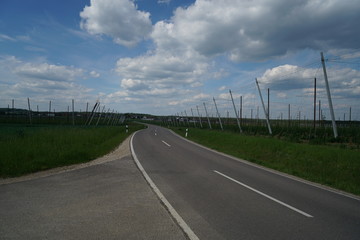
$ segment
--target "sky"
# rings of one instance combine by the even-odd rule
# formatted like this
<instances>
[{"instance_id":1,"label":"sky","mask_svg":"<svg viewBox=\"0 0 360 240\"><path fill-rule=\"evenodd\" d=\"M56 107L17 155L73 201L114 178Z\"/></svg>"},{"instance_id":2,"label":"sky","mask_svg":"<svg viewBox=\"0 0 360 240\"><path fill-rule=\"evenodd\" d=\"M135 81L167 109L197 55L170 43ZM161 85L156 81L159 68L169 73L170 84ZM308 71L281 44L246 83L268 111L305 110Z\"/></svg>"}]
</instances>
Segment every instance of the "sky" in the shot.
<instances>
[{"instance_id":1,"label":"sky","mask_svg":"<svg viewBox=\"0 0 360 240\"><path fill-rule=\"evenodd\" d=\"M243 116L255 118L264 116L255 81L256 77L266 103L268 88L270 93L270 118L287 119L289 103L291 107L290 118L311 119L313 115L314 79L317 78L317 110L319 99L324 119L330 119L329 108L320 53L324 54L336 119L345 119L360 120L360 20L360 0L333 0L329 1L309 0L102 0L0 0L0 107L10 107L14 98L15 107L27 108L27 98L31 99L31 108L45 111L50 100L57 111L65 111L74 98L76 109L84 110L87 103L93 105L98 99L101 105L123 113L127 112L146 113L158 115L196 115L198 105L200 115L204 115L204 102L211 116L216 114L214 102L215 98L221 116L234 116L229 90L232 92L236 107L240 109L240 95L243 102Z\"/></svg>"}]
</instances>

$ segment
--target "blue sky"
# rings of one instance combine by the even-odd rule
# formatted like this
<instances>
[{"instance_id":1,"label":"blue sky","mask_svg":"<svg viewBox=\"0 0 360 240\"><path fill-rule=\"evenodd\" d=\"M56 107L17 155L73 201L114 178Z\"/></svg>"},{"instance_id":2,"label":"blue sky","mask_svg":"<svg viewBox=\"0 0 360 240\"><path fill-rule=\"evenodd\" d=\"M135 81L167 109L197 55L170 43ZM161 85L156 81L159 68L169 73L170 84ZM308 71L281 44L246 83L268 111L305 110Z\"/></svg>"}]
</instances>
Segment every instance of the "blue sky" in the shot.
<instances>
[{"instance_id":1,"label":"blue sky","mask_svg":"<svg viewBox=\"0 0 360 240\"><path fill-rule=\"evenodd\" d=\"M169 115L178 113L187 114L206 103L210 114L216 115L212 98L215 97L222 116L233 115L229 92L230 88L238 106L240 96L244 97L243 115L249 117L263 117L255 82L257 77L264 96L268 87L271 93L271 118L287 118L288 104L291 104L291 118L312 118L313 78L318 78L318 95L325 119L329 119L328 108L320 59L320 51L324 52L337 119L348 119L352 107L352 119L360 119L360 31L357 25L360 21L360 5L358 0L314 1L257 0L251 1L233 0L64 0L0 0L0 107L7 107L15 98L16 106L26 108L26 98L31 98L33 110L36 106L45 110L50 99L57 111L65 111L73 98L77 109L85 109L86 102L93 105L97 99L104 105L119 112L134 112ZM204 108L199 109L204 115Z\"/></svg>"}]
</instances>

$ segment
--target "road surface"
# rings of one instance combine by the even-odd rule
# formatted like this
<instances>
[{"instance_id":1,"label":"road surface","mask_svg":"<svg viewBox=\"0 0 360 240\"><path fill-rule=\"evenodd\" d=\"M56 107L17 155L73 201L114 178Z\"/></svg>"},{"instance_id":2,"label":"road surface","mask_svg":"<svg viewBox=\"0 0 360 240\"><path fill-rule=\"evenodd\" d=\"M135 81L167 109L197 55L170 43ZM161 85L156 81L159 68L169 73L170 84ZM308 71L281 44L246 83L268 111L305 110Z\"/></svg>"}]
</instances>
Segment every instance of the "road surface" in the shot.
<instances>
[{"instance_id":1,"label":"road surface","mask_svg":"<svg viewBox=\"0 0 360 240\"><path fill-rule=\"evenodd\" d=\"M177 136L167 129L149 125L149 128L136 133L133 138L132 143L135 154L149 176L161 192L197 236L200 239L327 239L360 239L360 203L359 199L347 196L296 180L234 159L214 152L187 141Z\"/></svg>"}]
</instances>

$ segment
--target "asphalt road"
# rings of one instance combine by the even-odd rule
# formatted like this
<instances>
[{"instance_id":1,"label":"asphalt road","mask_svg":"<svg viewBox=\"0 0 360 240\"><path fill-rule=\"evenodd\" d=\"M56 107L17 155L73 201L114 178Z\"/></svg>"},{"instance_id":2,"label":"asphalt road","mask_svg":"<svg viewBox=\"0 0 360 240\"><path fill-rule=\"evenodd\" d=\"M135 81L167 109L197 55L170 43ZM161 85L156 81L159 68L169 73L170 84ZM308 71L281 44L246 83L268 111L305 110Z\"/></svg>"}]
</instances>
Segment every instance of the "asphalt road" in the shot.
<instances>
[{"instance_id":1,"label":"asphalt road","mask_svg":"<svg viewBox=\"0 0 360 240\"><path fill-rule=\"evenodd\" d=\"M257 167L242 162L206 149L191 143L177 136L165 128L149 126L149 128L136 133L132 142L135 153L145 170L161 192L198 237L202 239L324 239L360 239L360 200L312 185Z\"/></svg>"},{"instance_id":2,"label":"asphalt road","mask_svg":"<svg viewBox=\"0 0 360 240\"><path fill-rule=\"evenodd\" d=\"M0 180L0 240L46 239L73 240L85 239L89 240L94 239L125 239L137 240L142 239L165 240L186 240L184 234L160 202L143 177L136 166L130 154L129 141L127 140L118 148L122 151L115 151L99 159L86 164L74 165L65 171L56 171L44 172L18 179L9 183Z\"/></svg>"}]
</instances>

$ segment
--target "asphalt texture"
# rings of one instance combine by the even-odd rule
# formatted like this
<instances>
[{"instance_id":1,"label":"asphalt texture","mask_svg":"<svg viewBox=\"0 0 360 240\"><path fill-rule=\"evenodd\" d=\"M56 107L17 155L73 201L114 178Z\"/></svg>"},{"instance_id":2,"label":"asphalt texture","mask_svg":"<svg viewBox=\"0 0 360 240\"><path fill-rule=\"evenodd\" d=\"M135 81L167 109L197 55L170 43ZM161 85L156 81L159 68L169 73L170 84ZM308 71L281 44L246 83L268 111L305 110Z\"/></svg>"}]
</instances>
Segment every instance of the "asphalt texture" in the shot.
<instances>
[{"instance_id":1,"label":"asphalt texture","mask_svg":"<svg viewBox=\"0 0 360 240\"><path fill-rule=\"evenodd\" d=\"M149 125L149 128L136 133L133 138L133 148L144 169L169 202L197 236L200 239L325 239L360 239L360 203L359 198L345 195L290 177L217 153L191 143L164 128Z\"/></svg>"},{"instance_id":2,"label":"asphalt texture","mask_svg":"<svg viewBox=\"0 0 360 240\"><path fill-rule=\"evenodd\" d=\"M129 138L121 145L126 150L113 152L103 161L99 161L94 164L86 164L79 167L67 167L58 171L54 170L17 179L6 179L0 181L0 239L165 239L186 239L184 234L147 183L133 161L129 149Z\"/></svg>"}]
</instances>

